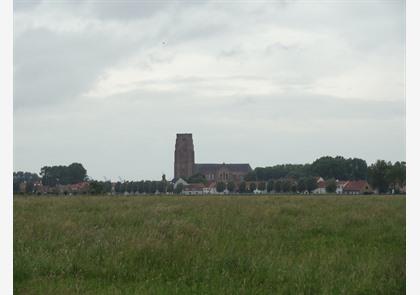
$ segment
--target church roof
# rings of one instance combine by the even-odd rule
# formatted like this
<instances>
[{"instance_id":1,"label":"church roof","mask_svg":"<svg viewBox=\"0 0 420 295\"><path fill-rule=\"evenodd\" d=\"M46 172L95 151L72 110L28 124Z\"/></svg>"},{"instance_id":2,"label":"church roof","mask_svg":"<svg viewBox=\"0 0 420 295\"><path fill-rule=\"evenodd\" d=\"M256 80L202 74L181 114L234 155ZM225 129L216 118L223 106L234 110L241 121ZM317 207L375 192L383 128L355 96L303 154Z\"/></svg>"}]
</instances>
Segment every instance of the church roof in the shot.
<instances>
[{"instance_id":1,"label":"church roof","mask_svg":"<svg viewBox=\"0 0 420 295\"><path fill-rule=\"evenodd\" d=\"M226 163L218 164L209 164L205 163L207 164L195 164L195 172L203 174L214 173L218 170L223 167L226 167L229 171L239 173L248 173L252 171L251 166L248 164L224 164Z\"/></svg>"}]
</instances>

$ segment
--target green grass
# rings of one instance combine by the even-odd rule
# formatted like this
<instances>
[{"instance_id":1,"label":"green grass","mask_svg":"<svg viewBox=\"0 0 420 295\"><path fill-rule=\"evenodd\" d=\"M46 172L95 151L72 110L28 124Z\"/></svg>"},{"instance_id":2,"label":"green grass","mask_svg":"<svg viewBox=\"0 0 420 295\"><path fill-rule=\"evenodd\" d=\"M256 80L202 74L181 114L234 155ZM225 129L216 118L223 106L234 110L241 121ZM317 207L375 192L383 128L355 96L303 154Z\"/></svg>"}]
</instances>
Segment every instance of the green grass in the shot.
<instances>
[{"instance_id":1,"label":"green grass","mask_svg":"<svg viewBox=\"0 0 420 295\"><path fill-rule=\"evenodd\" d=\"M405 197L364 196L358 197L246 196L147 197L14 197L14 294L405 294Z\"/></svg>"}]
</instances>

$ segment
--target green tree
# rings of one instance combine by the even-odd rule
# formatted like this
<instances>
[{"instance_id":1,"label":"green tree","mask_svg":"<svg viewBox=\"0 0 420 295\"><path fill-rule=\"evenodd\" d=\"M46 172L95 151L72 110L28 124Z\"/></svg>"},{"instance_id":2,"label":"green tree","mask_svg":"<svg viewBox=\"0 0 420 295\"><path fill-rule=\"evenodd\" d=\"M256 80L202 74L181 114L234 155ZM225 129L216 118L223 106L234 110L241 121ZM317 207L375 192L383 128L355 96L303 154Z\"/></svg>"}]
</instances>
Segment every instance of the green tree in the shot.
<instances>
[{"instance_id":1,"label":"green tree","mask_svg":"<svg viewBox=\"0 0 420 295\"><path fill-rule=\"evenodd\" d=\"M150 193L153 194L155 194L157 190L157 187L158 185L156 181L151 181L150 189Z\"/></svg>"},{"instance_id":2,"label":"green tree","mask_svg":"<svg viewBox=\"0 0 420 295\"><path fill-rule=\"evenodd\" d=\"M372 187L378 190L380 194L381 193L386 193L389 189L390 184L388 175L388 171L392 165L389 161L388 163L383 160L377 160L374 164L370 165L368 169L368 180Z\"/></svg>"},{"instance_id":3,"label":"green tree","mask_svg":"<svg viewBox=\"0 0 420 295\"><path fill-rule=\"evenodd\" d=\"M148 194L152 193L152 185L151 181L145 181L144 184L144 191L147 195Z\"/></svg>"},{"instance_id":4,"label":"green tree","mask_svg":"<svg viewBox=\"0 0 420 295\"><path fill-rule=\"evenodd\" d=\"M282 182L281 180L277 180L274 184L274 189L276 193L278 193L282 192Z\"/></svg>"},{"instance_id":5,"label":"green tree","mask_svg":"<svg viewBox=\"0 0 420 295\"><path fill-rule=\"evenodd\" d=\"M349 179L354 180L367 180L368 168L366 161L362 159L355 158L351 159L351 158L346 160L347 164L347 167L349 175Z\"/></svg>"},{"instance_id":6,"label":"green tree","mask_svg":"<svg viewBox=\"0 0 420 295\"><path fill-rule=\"evenodd\" d=\"M144 181L140 181L139 183L138 181L137 188L138 188L138 192L142 194L143 192L144 194L144 183L145 183Z\"/></svg>"},{"instance_id":7,"label":"green tree","mask_svg":"<svg viewBox=\"0 0 420 295\"><path fill-rule=\"evenodd\" d=\"M132 192L133 194L133 181L128 181L130 182L126 182L126 186L124 187L126 187L126 191L131 194Z\"/></svg>"},{"instance_id":8,"label":"green tree","mask_svg":"<svg viewBox=\"0 0 420 295\"><path fill-rule=\"evenodd\" d=\"M257 188L258 186L258 190L263 191L266 189L266 183L264 182L259 182Z\"/></svg>"},{"instance_id":9,"label":"green tree","mask_svg":"<svg viewBox=\"0 0 420 295\"><path fill-rule=\"evenodd\" d=\"M20 182L19 182L16 180L14 180L13 183L13 192L14 194L19 193L19 188Z\"/></svg>"},{"instance_id":10,"label":"green tree","mask_svg":"<svg viewBox=\"0 0 420 295\"><path fill-rule=\"evenodd\" d=\"M40 174L42 177L42 181L43 185L54 186L58 184L62 184L63 185L79 183L87 180L87 172L83 165L79 163L73 163L68 166L45 166L41 168Z\"/></svg>"},{"instance_id":11,"label":"green tree","mask_svg":"<svg viewBox=\"0 0 420 295\"><path fill-rule=\"evenodd\" d=\"M183 191L184 185L181 183L180 183L176 186L175 191L175 193L179 194Z\"/></svg>"},{"instance_id":12,"label":"green tree","mask_svg":"<svg viewBox=\"0 0 420 295\"><path fill-rule=\"evenodd\" d=\"M163 173L162 178L160 183L160 187L159 191L162 193L166 193L167 191L168 183L166 179L166 175L164 174Z\"/></svg>"},{"instance_id":13,"label":"green tree","mask_svg":"<svg viewBox=\"0 0 420 295\"><path fill-rule=\"evenodd\" d=\"M167 187L167 192L169 193L173 193L174 191L174 185L171 183L169 183Z\"/></svg>"},{"instance_id":14,"label":"green tree","mask_svg":"<svg viewBox=\"0 0 420 295\"><path fill-rule=\"evenodd\" d=\"M332 178L326 181L326 191L329 193L335 193L337 188L336 180Z\"/></svg>"},{"instance_id":15,"label":"green tree","mask_svg":"<svg viewBox=\"0 0 420 295\"><path fill-rule=\"evenodd\" d=\"M257 167L247 175L245 179L248 181L259 181L263 180L267 181L271 179L297 178L320 176L326 179L331 178L346 180L352 179L357 180L361 179L365 180L367 177L367 165L365 160L356 158L350 158L346 159L340 156L335 157L325 156L316 160L311 164L285 164L268 167Z\"/></svg>"},{"instance_id":16,"label":"green tree","mask_svg":"<svg viewBox=\"0 0 420 295\"><path fill-rule=\"evenodd\" d=\"M166 183L162 181L159 181L157 184L157 189L159 192L160 193L166 193Z\"/></svg>"},{"instance_id":17,"label":"green tree","mask_svg":"<svg viewBox=\"0 0 420 295\"><path fill-rule=\"evenodd\" d=\"M219 191L219 193L224 191L226 187L226 184L223 182L217 182L216 185L216 189L218 193Z\"/></svg>"},{"instance_id":18,"label":"green tree","mask_svg":"<svg viewBox=\"0 0 420 295\"><path fill-rule=\"evenodd\" d=\"M231 194L232 193L235 191L236 187L235 183L232 181L230 181L229 183L228 181L227 188Z\"/></svg>"},{"instance_id":19,"label":"green tree","mask_svg":"<svg viewBox=\"0 0 420 295\"><path fill-rule=\"evenodd\" d=\"M239 193L245 193L246 191L246 182L242 181L239 185L238 189Z\"/></svg>"},{"instance_id":20,"label":"green tree","mask_svg":"<svg viewBox=\"0 0 420 295\"><path fill-rule=\"evenodd\" d=\"M100 194L104 193L104 187L102 183L94 180L89 182L89 189L91 194Z\"/></svg>"},{"instance_id":21,"label":"green tree","mask_svg":"<svg viewBox=\"0 0 420 295\"><path fill-rule=\"evenodd\" d=\"M114 188L116 193L122 193L122 187L121 182L116 182L115 186Z\"/></svg>"},{"instance_id":22,"label":"green tree","mask_svg":"<svg viewBox=\"0 0 420 295\"><path fill-rule=\"evenodd\" d=\"M33 193L34 191L34 183L32 181L28 181L26 184L25 191L27 193Z\"/></svg>"},{"instance_id":23,"label":"green tree","mask_svg":"<svg viewBox=\"0 0 420 295\"><path fill-rule=\"evenodd\" d=\"M272 192L274 189L274 182L275 181L271 180L269 182L268 180L267 186L267 190L268 192Z\"/></svg>"},{"instance_id":24,"label":"green tree","mask_svg":"<svg viewBox=\"0 0 420 295\"><path fill-rule=\"evenodd\" d=\"M304 181L305 183L305 189L308 190L309 193L316 189L317 187L317 183L316 178L312 177L306 177Z\"/></svg>"},{"instance_id":25,"label":"green tree","mask_svg":"<svg viewBox=\"0 0 420 295\"><path fill-rule=\"evenodd\" d=\"M255 183L253 182L251 182L249 186L249 190L252 194L256 189L257 187Z\"/></svg>"},{"instance_id":26,"label":"green tree","mask_svg":"<svg viewBox=\"0 0 420 295\"><path fill-rule=\"evenodd\" d=\"M406 180L406 167L405 162L396 162L392 165L389 165L385 176L387 181L390 185L394 191L398 193L399 188L405 186Z\"/></svg>"},{"instance_id":27,"label":"green tree","mask_svg":"<svg viewBox=\"0 0 420 295\"><path fill-rule=\"evenodd\" d=\"M297 191L297 184L294 180L291 184L291 192L296 193Z\"/></svg>"},{"instance_id":28,"label":"green tree","mask_svg":"<svg viewBox=\"0 0 420 295\"><path fill-rule=\"evenodd\" d=\"M187 181L189 183L201 183L206 184L207 182L207 181L204 175L199 173L198 173L196 174L195 174L188 178Z\"/></svg>"},{"instance_id":29,"label":"green tree","mask_svg":"<svg viewBox=\"0 0 420 295\"><path fill-rule=\"evenodd\" d=\"M305 179L304 178L300 178L297 183L297 191L299 191L301 193L305 191L306 187L305 183Z\"/></svg>"},{"instance_id":30,"label":"green tree","mask_svg":"<svg viewBox=\"0 0 420 295\"><path fill-rule=\"evenodd\" d=\"M82 164L78 163L71 163L65 170L64 174L68 177L68 184L73 184L82 182L86 180L87 176L87 171L83 166ZM63 184L67 184L67 183L63 183Z\"/></svg>"},{"instance_id":31,"label":"green tree","mask_svg":"<svg viewBox=\"0 0 420 295\"><path fill-rule=\"evenodd\" d=\"M292 191L291 190L291 183L288 179L284 179L286 180L282 181L282 191L287 193L288 192Z\"/></svg>"},{"instance_id":32,"label":"green tree","mask_svg":"<svg viewBox=\"0 0 420 295\"><path fill-rule=\"evenodd\" d=\"M107 181L103 183L103 189L105 193L111 193L112 189L112 185L111 181Z\"/></svg>"},{"instance_id":33,"label":"green tree","mask_svg":"<svg viewBox=\"0 0 420 295\"><path fill-rule=\"evenodd\" d=\"M34 193L35 191L35 185L34 187L35 182L37 182L41 179L37 174L28 172L19 171L17 172L13 172L13 192L15 193L19 193L20 191L20 185L24 183L25 183L25 192L28 193Z\"/></svg>"}]
</instances>

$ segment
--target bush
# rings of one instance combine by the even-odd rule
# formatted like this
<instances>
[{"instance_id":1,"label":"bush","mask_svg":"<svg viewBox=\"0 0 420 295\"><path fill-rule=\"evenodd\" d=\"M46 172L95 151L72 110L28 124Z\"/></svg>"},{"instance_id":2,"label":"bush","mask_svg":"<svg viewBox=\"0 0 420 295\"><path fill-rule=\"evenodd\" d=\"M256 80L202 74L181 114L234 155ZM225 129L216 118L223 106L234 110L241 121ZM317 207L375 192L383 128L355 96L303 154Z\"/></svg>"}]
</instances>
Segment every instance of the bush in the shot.
<instances>
[{"instance_id":1,"label":"bush","mask_svg":"<svg viewBox=\"0 0 420 295\"><path fill-rule=\"evenodd\" d=\"M217 192L219 192L219 193L224 191L226 187L226 184L223 182L217 182L216 187Z\"/></svg>"}]
</instances>

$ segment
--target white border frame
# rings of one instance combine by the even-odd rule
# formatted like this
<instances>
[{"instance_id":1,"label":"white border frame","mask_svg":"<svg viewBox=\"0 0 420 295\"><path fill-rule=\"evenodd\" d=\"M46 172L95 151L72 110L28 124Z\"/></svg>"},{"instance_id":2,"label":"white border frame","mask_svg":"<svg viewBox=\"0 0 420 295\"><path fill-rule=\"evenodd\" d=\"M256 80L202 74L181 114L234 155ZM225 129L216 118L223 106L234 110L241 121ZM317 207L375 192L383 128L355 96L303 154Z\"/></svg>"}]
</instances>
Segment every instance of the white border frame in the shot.
<instances>
[{"instance_id":1,"label":"white border frame","mask_svg":"<svg viewBox=\"0 0 420 295\"><path fill-rule=\"evenodd\" d=\"M406 286L407 294L419 294L420 286L419 274L418 273L420 262L420 238L418 225L420 224L420 193L418 177L419 175L418 168L420 164L419 158L420 147L418 126L420 126L419 117L420 106L419 101L419 81L418 77L420 65L420 44L418 36L419 30L419 20L418 13L420 10L420 2L416 0L409 0L406 4L406 103L406 137L407 175L406 221Z\"/></svg>"},{"instance_id":2,"label":"white border frame","mask_svg":"<svg viewBox=\"0 0 420 295\"><path fill-rule=\"evenodd\" d=\"M0 285L2 294L13 294L13 199L12 182L13 160L13 0L1 0L0 5L0 42L1 46L0 55L0 134L1 138L0 161L0 186L1 190L0 199L0 236L2 241L0 245ZM420 43L417 37L420 25L418 19L418 11L420 11L420 2L416 0L408 0L406 6L406 102L406 132L407 138L406 142L407 160L407 185L408 189L407 200L406 236L407 294L417 294L420 289L420 282L417 271L420 264L420 235L417 227L420 223L420 190L417 186L416 178L419 174L418 170L420 166L419 156L420 150L418 130L420 105L419 100L419 82L418 77L420 66Z\"/></svg>"},{"instance_id":3,"label":"white border frame","mask_svg":"<svg viewBox=\"0 0 420 295\"><path fill-rule=\"evenodd\" d=\"M2 294L13 294L13 192L12 188L13 154L13 0L2 0L0 3L0 40L1 47L0 54L0 134L1 138L0 153L0 165L1 169L0 180L0 186L1 190L0 199L0 235L1 239L0 248L0 285Z\"/></svg>"}]
</instances>

